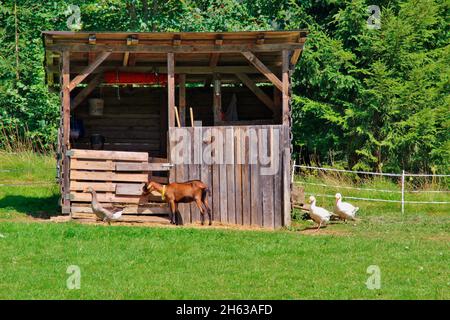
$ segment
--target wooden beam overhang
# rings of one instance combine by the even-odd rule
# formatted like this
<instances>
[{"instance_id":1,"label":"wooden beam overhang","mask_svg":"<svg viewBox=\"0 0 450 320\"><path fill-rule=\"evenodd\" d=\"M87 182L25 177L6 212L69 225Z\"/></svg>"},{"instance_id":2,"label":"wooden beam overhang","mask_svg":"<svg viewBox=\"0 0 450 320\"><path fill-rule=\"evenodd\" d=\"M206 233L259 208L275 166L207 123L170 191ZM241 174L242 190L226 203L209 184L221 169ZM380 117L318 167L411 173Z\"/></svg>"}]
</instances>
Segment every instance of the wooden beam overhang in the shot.
<instances>
[{"instance_id":1,"label":"wooden beam overhang","mask_svg":"<svg viewBox=\"0 0 450 320\"><path fill-rule=\"evenodd\" d=\"M242 55L244 55L250 63L270 80L273 84L275 86L280 90L284 89L283 88L282 81L268 68L251 52L242 52Z\"/></svg>"},{"instance_id":2,"label":"wooden beam overhang","mask_svg":"<svg viewBox=\"0 0 450 320\"><path fill-rule=\"evenodd\" d=\"M177 46L169 45L156 45L139 43L138 45L130 46L119 44L115 45L107 44L97 44L94 46L87 44L49 44L47 47L48 50L60 52L64 51L79 52L103 52L107 51L114 52L118 52L149 53L223 53L256 52L273 52L285 50L290 50L303 49L303 43L263 44L226 44L219 46L214 44L210 45L184 45L182 44Z\"/></svg>"},{"instance_id":3,"label":"wooden beam overhang","mask_svg":"<svg viewBox=\"0 0 450 320\"><path fill-rule=\"evenodd\" d=\"M241 73L237 73L236 75L258 98L260 100L270 109L275 113L276 113L274 101L260 88L245 74Z\"/></svg>"},{"instance_id":4,"label":"wooden beam overhang","mask_svg":"<svg viewBox=\"0 0 450 320\"><path fill-rule=\"evenodd\" d=\"M94 62L85 67L81 73L73 79L67 87L69 91L70 92L97 68L111 53L112 52L102 52L95 60Z\"/></svg>"},{"instance_id":5,"label":"wooden beam overhang","mask_svg":"<svg viewBox=\"0 0 450 320\"><path fill-rule=\"evenodd\" d=\"M97 86L103 82L103 74L101 73L95 76L88 84L88 85L81 90L74 99L72 104L71 105L71 110L74 110L80 103L84 101L87 97Z\"/></svg>"}]
</instances>

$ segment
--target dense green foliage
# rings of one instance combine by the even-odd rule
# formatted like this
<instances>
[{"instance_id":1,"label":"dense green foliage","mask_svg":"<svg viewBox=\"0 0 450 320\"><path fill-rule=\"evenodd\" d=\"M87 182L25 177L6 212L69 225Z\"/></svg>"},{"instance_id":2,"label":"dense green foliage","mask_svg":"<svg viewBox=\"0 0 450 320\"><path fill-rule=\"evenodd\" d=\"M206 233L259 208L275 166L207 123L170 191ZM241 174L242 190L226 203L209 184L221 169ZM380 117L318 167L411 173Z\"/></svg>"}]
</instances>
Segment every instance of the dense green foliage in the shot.
<instances>
[{"instance_id":1,"label":"dense green foliage","mask_svg":"<svg viewBox=\"0 0 450 320\"><path fill-rule=\"evenodd\" d=\"M3 125L16 127L49 146L55 142L59 104L57 94L48 92L45 84L43 43L40 34L42 30L68 30L66 22L71 13L66 10L69 4L78 5L81 10L82 30L135 31L217 31L291 29L308 28L310 32L303 54L294 75L294 95L293 116L294 144L319 163L352 168L386 171L430 171L447 172L450 159L450 81L450 52L449 41L450 3L445 0L373 1L355 0L351 1L237 0L72 0L58 0L41 3L33 0L2 0L0 6L0 118ZM379 5L381 9L381 29L368 29L368 5ZM18 33L18 51L16 51L16 29ZM7 139L4 135L0 143Z\"/></svg>"}]
</instances>

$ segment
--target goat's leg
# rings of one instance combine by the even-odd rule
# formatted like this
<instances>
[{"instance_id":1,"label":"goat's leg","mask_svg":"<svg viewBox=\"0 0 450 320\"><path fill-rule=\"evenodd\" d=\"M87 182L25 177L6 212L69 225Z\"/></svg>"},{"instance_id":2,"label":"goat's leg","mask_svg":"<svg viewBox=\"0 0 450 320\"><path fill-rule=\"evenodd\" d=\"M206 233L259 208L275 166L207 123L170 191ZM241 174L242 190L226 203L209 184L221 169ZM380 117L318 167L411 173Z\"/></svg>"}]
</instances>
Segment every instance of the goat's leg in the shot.
<instances>
[{"instance_id":1,"label":"goat's leg","mask_svg":"<svg viewBox=\"0 0 450 320\"><path fill-rule=\"evenodd\" d=\"M209 206L207 198L205 197L203 200L203 204L205 208L208 215L209 223L209 225L212 225L211 208Z\"/></svg>"},{"instance_id":2,"label":"goat's leg","mask_svg":"<svg viewBox=\"0 0 450 320\"><path fill-rule=\"evenodd\" d=\"M201 215L201 224L204 225L204 221L205 219L204 214L204 210L202 206L202 202L201 200L197 198L195 201L197 205L198 209L199 208Z\"/></svg>"},{"instance_id":3,"label":"goat's leg","mask_svg":"<svg viewBox=\"0 0 450 320\"><path fill-rule=\"evenodd\" d=\"M175 224L176 207L175 200L174 202L173 200L169 202L171 215L170 216L170 222L171 224Z\"/></svg>"},{"instance_id":4,"label":"goat's leg","mask_svg":"<svg viewBox=\"0 0 450 320\"><path fill-rule=\"evenodd\" d=\"M209 221L209 225L212 225L212 215L211 208L209 207L207 195L211 192L207 189L202 192L202 199L201 199L206 211L208 214Z\"/></svg>"},{"instance_id":5,"label":"goat's leg","mask_svg":"<svg viewBox=\"0 0 450 320\"><path fill-rule=\"evenodd\" d=\"M178 207L178 203L175 202L175 211L174 216L175 214L174 221L175 225L179 225L179 219L180 213Z\"/></svg>"}]
</instances>

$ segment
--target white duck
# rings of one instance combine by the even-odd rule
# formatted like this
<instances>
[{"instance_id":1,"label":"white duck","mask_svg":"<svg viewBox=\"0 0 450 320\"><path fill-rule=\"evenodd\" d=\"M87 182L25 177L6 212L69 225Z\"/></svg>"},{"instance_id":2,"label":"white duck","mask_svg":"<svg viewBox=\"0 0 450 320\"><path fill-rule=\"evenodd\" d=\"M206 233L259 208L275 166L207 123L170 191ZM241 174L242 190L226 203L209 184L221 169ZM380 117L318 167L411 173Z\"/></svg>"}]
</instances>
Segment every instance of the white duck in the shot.
<instances>
[{"instance_id":1,"label":"white duck","mask_svg":"<svg viewBox=\"0 0 450 320\"><path fill-rule=\"evenodd\" d=\"M334 213L339 216L340 219L345 221L346 223L346 220L355 220L356 213L359 209L360 208L354 206L351 204L346 202L342 202L342 196L340 193L336 193L335 197L336 201L334 209Z\"/></svg>"},{"instance_id":2,"label":"white duck","mask_svg":"<svg viewBox=\"0 0 450 320\"><path fill-rule=\"evenodd\" d=\"M318 231L322 225L328 223L332 214L332 213L325 209L321 207L317 207L316 204L316 200L314 196L310 196L309 199L310 205L310 216L312 220L318 224L318 227L316 231Z\"/></svg>"}]
</instances>

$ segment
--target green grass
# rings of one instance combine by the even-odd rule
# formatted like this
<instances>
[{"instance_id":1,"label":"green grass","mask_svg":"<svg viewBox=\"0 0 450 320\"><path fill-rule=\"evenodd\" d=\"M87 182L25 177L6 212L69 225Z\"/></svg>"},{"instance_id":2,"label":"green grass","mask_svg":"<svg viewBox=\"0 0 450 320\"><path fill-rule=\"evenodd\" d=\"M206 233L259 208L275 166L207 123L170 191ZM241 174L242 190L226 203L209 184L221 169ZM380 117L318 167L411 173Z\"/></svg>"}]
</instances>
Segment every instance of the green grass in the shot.
<instances>
[{"instance_id":1,"label":"green grass","mask_svg":"<svg viewBox=\"0 0 450 320\"><path fill-rule=\"evenodd\" d=\"M57 189L45 187L0 187L0 299L409 299L450 299L449 255L450 239L450 222L448 208L431 210L415 209L401 216L398 206L379 207L375 204L357 204L361 207L360 220L355 224L334 223L313 235L307 228L313 225L310 221L294 221L292 229L273 232L180 227L176 228L81 225L74 222L64 223L38 222L29 218L38 210L47 210L50 215L57 212ZM28 181L53 180L54 172L45 173L38 168L53 164L52 158L33 156L31 166L37 169L26 175ZM68 290L66 283L69 275L65 272L71 264L81 268L81 290ZM365 283L369 276L366 271L371 264L381 268L381 289L369 290ZM22 174L1 176L11 182L23 179ZM9 164L13 167L30 160L23 158Z\"/></svg>"},{"instance_id":2,"label":"green grass","mask_svg":"<svg viewBox=\"0 0 450 320\"><path fill-rule=\"evenodd\" d=\"M0 152L0 219L20 219L29 216L38 217L56 215L59 211L58 205L59 191L55 178L56 174L56 159L51 155L41 155L30 152L22 152L17 154Z\"/></svg>"}]
</instances>

